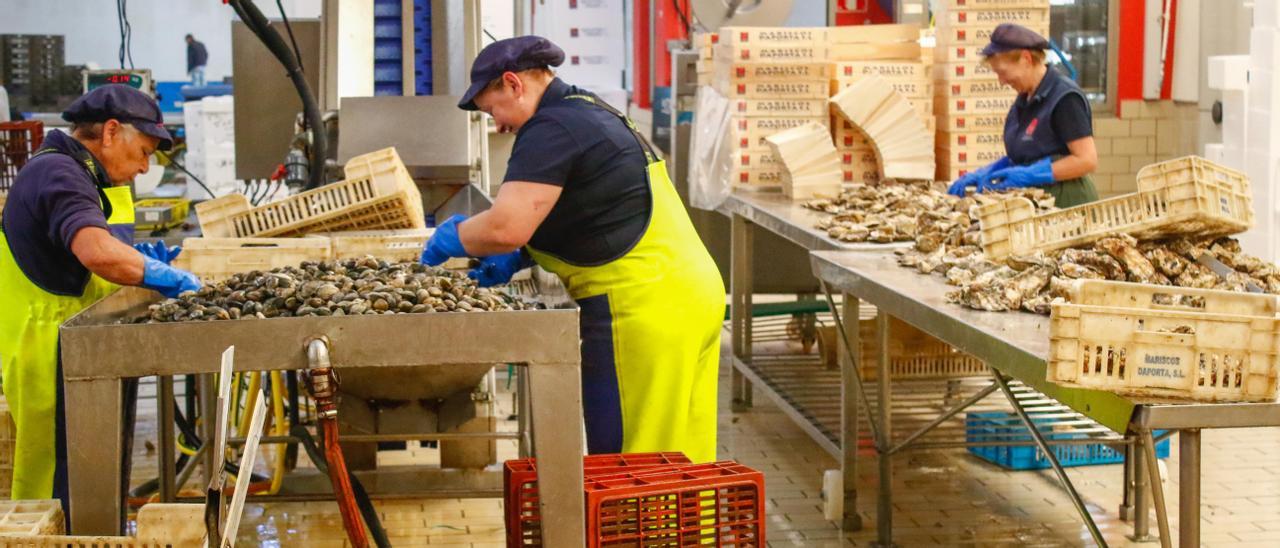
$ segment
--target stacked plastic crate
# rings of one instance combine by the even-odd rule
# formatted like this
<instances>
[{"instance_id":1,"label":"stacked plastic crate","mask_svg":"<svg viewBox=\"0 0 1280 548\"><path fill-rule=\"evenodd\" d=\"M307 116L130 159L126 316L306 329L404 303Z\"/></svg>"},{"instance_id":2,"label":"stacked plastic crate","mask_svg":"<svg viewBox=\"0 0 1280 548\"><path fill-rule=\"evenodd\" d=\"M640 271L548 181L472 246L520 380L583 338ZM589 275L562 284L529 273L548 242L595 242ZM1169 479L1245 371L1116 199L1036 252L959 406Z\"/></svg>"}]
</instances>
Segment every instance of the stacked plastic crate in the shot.
<instances>
[{"instance_id":1,"label":"stacked plastic crate","mask_svg":"<svg viewBox=\"0 0 1280 548\"><path fill-rule=\"evenodd\" d=\"M703 544L718 546L766 546L763 473L731 461L693 465L681 452L590 455L584 458L584 497L586 504L586 546L682 546ZM537 483L537 467L534 458L507 461L504 467L504 508L508 546L542 546L541 522Z\"/></svg>"},{"instance_id":2,"label":"stacked plastic crate","mask_svg":"<svg viewBox=\"0 0 1280 548\"><path fill-rule=\"evenodd\" d=\"M730 181L737 187L755 190L777 190L781 188L783 169L781 161L770 151L764 137L813 122L829 126L828 103L830 71L825 28L726 27L719 32L714 49L712 84L722 94L730 99L731 137L734 153Z\"/></svg>"},{"instance_id":3,"label":"stacked plastic crate","mask_svg":"<svg viewBox=\"0 0 1280 548\"><path fill-rule=\"evenodd\" d=\"M830 28L830 35L836 43L865 45L858 48L838 48L833 51L834 65L830 91L833 95L867 77L875 76L886 80L916 108L930 133L921 138L932 139L934 126L932 81L929 68L932 63L932 57L923 55L918 43L920 28L913 25L873 25ZM833 112L831 126L836 149L840 156L844 182L877 182L881 179L882 171L874 148L862 132Z\"/></svg>"},{"instance_id":4,"label":"stacked plastic crate","mask_svg":"<svg viewBox=\"0 0 1280 548\"><path fill-rule=\"evenodd\" d=\"M934 76L934 109L937 119L936 155L938 180L950 181L1004 156L1003 133L1006 116L1016 97L1016 92L999 82L996 74L983 61L980 51L989 42L992 31L1002 22L1019 24L1047 37L1049 33L1049 0L942 0L935 15L936 37Z\"/></svg>"}]
</instances>

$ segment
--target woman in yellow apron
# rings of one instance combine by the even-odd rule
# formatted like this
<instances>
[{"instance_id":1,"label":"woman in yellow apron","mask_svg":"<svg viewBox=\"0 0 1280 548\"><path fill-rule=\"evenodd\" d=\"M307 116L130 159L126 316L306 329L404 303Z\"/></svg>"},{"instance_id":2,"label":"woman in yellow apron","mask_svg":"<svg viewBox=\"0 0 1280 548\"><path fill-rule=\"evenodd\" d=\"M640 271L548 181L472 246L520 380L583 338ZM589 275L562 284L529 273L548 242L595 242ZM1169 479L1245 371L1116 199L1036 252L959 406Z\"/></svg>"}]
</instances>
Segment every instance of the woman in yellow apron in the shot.
<instances>
[{"instance_id":1,"label":"woman in yellow apron","mask_svg":"<svg viewBox=\"0 0 1280 548\"><path fill-rule=\"evenodd\" d=\"M535 263L561 277L581 311L583 405L589 453L680 451L697 463L716 459L716 399L721 327L726 295L718 269L694 229L662 163L623 115L594 96L554 78L547 67L562 63L564 52L542 37L526 36L493 43L478 55L472 70L472 84L459 107L491 113L501 130L518 132L505 180L492 209L468 219L456 215L440 225L423 252L423 263L435 265L451 257L483 256L482 265L470 274L485 285L506 282L516 271Z\"/></svg>"},{"instance_id":2,"label":"woman in yellow apron","mask_svg":"<svg viewBox=\"0 0 1280 548\"><path fill-rule=\"evenodd\" d=\"M168 147L171 139L160 123L160 112L153 99L127 86L106 86L77 99L62 116L73 124L72 135L55 130L19 173L11 189L0 220L0 322L0 366L3 370L2 385L17 431L11 496L16 499L66 498L66 450L60 366L58 356L58 328L65 320L123 284L141 285L171 296L200 287L197 278L132 248L134 212L129 186L120 186L147 169L147 158L158 147Z\"/></svg>"}]
</instances>

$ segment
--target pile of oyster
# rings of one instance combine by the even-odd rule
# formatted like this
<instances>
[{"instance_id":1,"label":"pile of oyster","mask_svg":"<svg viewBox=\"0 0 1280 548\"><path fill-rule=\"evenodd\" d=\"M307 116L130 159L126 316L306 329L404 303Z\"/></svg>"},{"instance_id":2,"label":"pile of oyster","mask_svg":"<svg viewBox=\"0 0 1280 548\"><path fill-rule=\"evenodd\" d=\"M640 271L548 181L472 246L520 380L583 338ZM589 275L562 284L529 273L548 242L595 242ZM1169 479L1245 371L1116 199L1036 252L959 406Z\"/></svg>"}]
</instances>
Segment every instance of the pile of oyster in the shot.
<instances>
[{"instance_id":1,"label":"pile of oyster","mask_svg":"<svg viewBox=\"0 0 1280 548\"><path fill-rule=\"evenodd\" d=\"M224 281L150 305L147 316L134 319L134 323L151 323L248 319L306 316L331 316L410 313L490 311L527 309L531 306L499 289L482 288L462 273L424 266L415 262L391 263L371 257L333 262L303 262L300 266L236 274Z\"/></svg>"},{"instance_id":2,"label":"pile of oyster","mask_svg":"<svg viewBox=\"0 0 1280 548\"><path fill-rule=\"evenodd\" d=\"M1052 208L1053 198L1040 188L1022 189L1008 193L975 195L959 198L946 193L942 187L927 183L866 184L858 183L846 188L838 198L826 198L813 200L803 203L803 207L832 214L816 222L816 228L826 231L831 238L845 242L861 242L884 243L918 241L921 236L940 238L950 235L967 238L970 244L977 244L976 220L974 207L1016 196L1029 198L1041 209Z\"/></svg>"},{"instance_id":3,"label":"pile of oyster","mask_svg":"<svg viewBox=\"0 0 1280 548\"><path fill-rule=\"evenodd\" d=\"M1127 235L1121 234L1100 240L1088 246L1032 255L1012 256L1002 264L987 260L980 247L966 244L952 245L951 241L935 245L933 241L918 241L915 249L898 251L898 264L926 274L940 275L960 289L948 293L948 300L974 309L994 311L1019 310L1048 314L1052 300L1059 298L1067 299L1071 280L1077 279L1102 279L1194 288L1244 291L1251 283L1271 294L1280 294L1280 267L1242 253L1238 242L1231 238L1182 238L1140 242ZM1234 270L1222 277L1195 261L1206 253Z\"/></svg>"}]
</instances>

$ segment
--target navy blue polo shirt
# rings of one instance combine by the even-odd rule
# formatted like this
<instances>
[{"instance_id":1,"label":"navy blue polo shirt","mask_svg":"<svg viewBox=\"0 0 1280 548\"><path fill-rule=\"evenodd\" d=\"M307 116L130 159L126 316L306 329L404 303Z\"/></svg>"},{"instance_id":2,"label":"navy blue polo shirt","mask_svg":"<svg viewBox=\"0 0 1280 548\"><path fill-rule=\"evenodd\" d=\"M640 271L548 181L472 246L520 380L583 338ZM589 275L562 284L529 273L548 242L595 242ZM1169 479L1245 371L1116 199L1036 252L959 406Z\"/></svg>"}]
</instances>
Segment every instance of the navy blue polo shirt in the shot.
<instances>
[{"instance_id":1,"label":"navy blue polo shirt","mask_svg":"<svg viewBox=\"0 0 1280 548\"><path fill-rule=\"evenodd\" d=\"M547 88L534 114L518 131L504 180L550 184L564 188L558 200L531 238L530 245L575 265L586 266L600 265L621 257L634 247L646 230L652 207L645 155L637 138L618 116L585 100L565 98L571 95L592 95L557 78Z\"/></svg>"},{"instance_id":2,"label":"navy blue polo shirt","mask_svg":"<svg viewBox=\"0 0 1280 548\"><path fill-rule=\"evenodd\" d=\"M101 165L86 148L66 133L55 130L46 135L42 149L52 149L60 153L46 152L31 159L19 172L9 192L3 211L2 227L16 263L29 280L50 293L68 296L81 296L91 274L71 252L71 240L80 229L88 227L108 228L107 219L101 205L97 185L109 186L104 171L99 168L93 176L82 162L84 158L92 158L95 165Z\"/></svg>"},{"instance_id":3,"label":"navy blue polo shirt","mask_svg":"<svg viewBox=\"0 0 1280 548\"><path fill-rule=\"evenodd\" d=\"M1085 98L1075 83L1050 66L1032 95L1019 94L1008 116L1006 132L1012 128L1020 135L1030 129L1033 133L1036 128L1031 125L1033 119L1040 118L1045 109L1050 108L1049 124L1051 132L1036 132L1037 139L1047 139L1051 142L1036 143L1032 146L1011 146L1006 135L1007 156L1017 165L1028 165L1048 155L1054 157L1070 155L1068 143L1084 137L1092 136L1092 114Z\"/></svg>"}]
</instances>

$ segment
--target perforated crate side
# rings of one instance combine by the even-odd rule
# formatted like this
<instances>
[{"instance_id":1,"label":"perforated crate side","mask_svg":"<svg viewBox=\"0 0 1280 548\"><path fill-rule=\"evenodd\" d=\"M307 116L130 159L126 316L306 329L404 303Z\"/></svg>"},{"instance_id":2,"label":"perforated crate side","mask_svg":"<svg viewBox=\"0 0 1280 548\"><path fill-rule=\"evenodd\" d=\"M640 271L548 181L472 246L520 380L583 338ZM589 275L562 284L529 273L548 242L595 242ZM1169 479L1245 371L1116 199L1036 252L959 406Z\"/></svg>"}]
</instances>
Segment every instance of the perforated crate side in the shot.
<instances>
[{"instance_id":1,"label":"perforated crate side","mask_svg":"<svg viewBox=\"0 0 1280 548\"><path fill-rule=\"evenodd\" d=\"M1032 438L1018 417L1010 413L998 412L972 412L966 414L966 442L1015 441L1030 442ZM982 447L968 447L969 452L989 462L1010 470L1037 470L1050 468L1051 464L1039 447L1032 445L999 445ZM1124 458L1123 452L1100 442L1095 444L1051 445L1052 450L1062 466L1069 467L1122 463ZM1083 439L1084 433L1044 431L1043 435L1048 440ZM1172 441L1165 439L1156 444L1156 458L1168 458ZM1053 427L1055 420L1047 419L1036 419L1032 418L1042 431ZM1164 431L1156 431L1155 436L1163 435Z\"/></svg>"},{"instance_id":2,"label":"perforated crate side","mask_svg":"<svg viewBox=\"0 0 1280 548\"><path fill-rule=\"evenodd\" d=\"M541 546L541 539L539 501L536 480L536 459L528 458L508 461L504 465L504 512L509 546ZM631 471L652 470L689 463L689 459L681 452L654 452L649 453L611 454L588 455L584 457L584 480L591 477Z\"/></svg>"},{"instance_id":3,"label":"perforated crate side","mask_svg":"<svg viewBox=\"0 0 1280 548\"><path fill-rule=\"evenodd\" d=\"M588 546L682 545L713 544L719 546L763 546L765 541L763 474L733 461L681 466L668 471L601 476L586 480Z\"/></svg>"}]
</instances>

